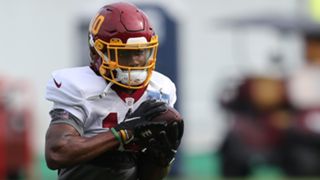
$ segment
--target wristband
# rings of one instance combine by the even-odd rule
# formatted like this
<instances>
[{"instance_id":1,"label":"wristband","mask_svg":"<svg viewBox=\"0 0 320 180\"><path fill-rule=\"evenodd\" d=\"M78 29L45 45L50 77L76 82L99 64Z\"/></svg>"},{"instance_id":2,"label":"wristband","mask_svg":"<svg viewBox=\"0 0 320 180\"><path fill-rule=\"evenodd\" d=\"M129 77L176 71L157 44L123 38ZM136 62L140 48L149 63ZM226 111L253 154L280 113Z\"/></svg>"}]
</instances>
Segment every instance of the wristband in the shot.
<instances>
[{"instance_id":1,"label":"wristband","mask_svg":"<svg viewBox=\"0 0 320 180\"><path fill-rule=\"evenodd\" d=\"M133 135L129 135L131 134L126 130L120 130L119 133L122 139L122 142L125 144L127 144L132 141L130 140L133 140L134 136Z\"/></svg>"},{"instance_id":2,"label":"wristband","mask_svg":"<svg viewBox=\"0 0 320 180\"><path fill-rule=\"evenodd\" d=\"M114 136L115 136L116 140L120 142L122 145L122 140L118 132L113 128L111 128L111 131Z\"/></svg>"},{"instance_id":3,"label":"wristband","mask_svg":"<svg viewBox=\"0 0 320 180\"><path fill-rule=\"evenodd\" d=\"M121 136L122 140L122 142L126 142L128 138L126 134L125 130L120 130L119 132Z\"/></svg>"}]
</instances>

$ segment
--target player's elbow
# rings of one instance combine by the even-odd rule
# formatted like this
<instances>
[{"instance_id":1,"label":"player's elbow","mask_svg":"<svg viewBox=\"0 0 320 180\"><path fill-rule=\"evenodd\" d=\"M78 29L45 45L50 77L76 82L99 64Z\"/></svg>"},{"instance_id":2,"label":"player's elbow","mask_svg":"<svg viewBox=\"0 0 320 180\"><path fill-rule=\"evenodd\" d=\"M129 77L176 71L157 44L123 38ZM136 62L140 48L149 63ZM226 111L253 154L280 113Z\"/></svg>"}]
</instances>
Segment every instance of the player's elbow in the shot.
<instances>
[{"instance_id":1,"label":"player's elbow","mask_svg":"<svg viewBox=\"0 0 320 180\"><path fill-rule=\"evenodd\" d=\"M59 169L59 165L56 163L50 160L46 160L47 167L52 170L56 170Z\"/></svg>"},{"instance_id":2,"label":"player's elbow","mask_svg":"<svg viewBox=\"0 0 320 180\"><path fill-rule=\"evenodd\" d=\"M53 170L54 170L66 167L68 165L69 159L68 160L66 154L68 154L68 153L63 151L63 146L58 146L60 147L55 146L55 147L48 148L48 147L46 148L45 155L46 163L48 167L49 168Z\"/></svg>"},{"instance_id":3,"label":"player's elbow","mask_svg":"<svg viewBox=\"0 0 320 180\"><path fill-rule=\"evenodd\" d=\"M63 161L60 156L53 153L46 153L46 156L45 156L47 167L52 170L54 170L58 169L63 168L64 165L62 164L64 164Z\"/></svg>"},{"instance_id":4,"label":"player's elbow","mask_svg":"<svg viewBox=\"0 0 320 180\"><path fill-rule=\"evenodd\" d=\"M70 155L67 150L68 148L67 142L63 140L57 141L49 141L49 139L46 143L45 150L45 158L47 166L47 167L53 170L54 170L67 167L70 162Z\"/></svg>"}]
</instances>

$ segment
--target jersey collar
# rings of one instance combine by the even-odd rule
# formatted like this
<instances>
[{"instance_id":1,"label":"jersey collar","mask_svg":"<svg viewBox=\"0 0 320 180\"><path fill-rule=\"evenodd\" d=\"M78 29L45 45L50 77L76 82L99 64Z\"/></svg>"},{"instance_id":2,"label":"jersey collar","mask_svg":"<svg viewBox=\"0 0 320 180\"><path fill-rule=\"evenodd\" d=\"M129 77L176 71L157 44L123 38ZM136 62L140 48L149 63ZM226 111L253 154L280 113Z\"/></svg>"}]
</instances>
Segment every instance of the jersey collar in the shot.
<instances>
[{"instance_id":1,"label":"jersey collar","mask_svg":"<svg viewBox=\"0 0 320 180\"><path fill-rule=\"evenodd\" d=\"M135 101L133 102L137 102L140 99L147 88L147 86L143 88L135 90L134 91L132 94L126 93L124 90L124 88L114 84L114 85L110 86L125 103L125 99L129 97L133 98Z\"/></svg>"}]
</instances>

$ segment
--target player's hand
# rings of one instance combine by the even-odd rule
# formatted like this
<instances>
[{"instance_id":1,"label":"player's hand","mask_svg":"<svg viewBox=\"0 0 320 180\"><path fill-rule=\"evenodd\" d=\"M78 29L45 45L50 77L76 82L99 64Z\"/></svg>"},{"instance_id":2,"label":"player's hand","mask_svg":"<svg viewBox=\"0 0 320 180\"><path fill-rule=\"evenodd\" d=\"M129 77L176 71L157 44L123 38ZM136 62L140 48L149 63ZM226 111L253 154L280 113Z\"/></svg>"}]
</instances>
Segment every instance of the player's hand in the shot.
<instances>
[{"instance_id":1,"label":"player's hand","mask_svg":"<svg viewBox=\"0 0 320 180\"><path fill-rule=\"evenodd\" d=\"M167 110L168 108L165 102L159 101L157 101L154 99L150 100L147 100L142 103L133 113L129 113L126 118L127 121L131 119L134 119L139 118L146 121L149 121L154 118L154 117Z\"/></svg>"},{"instance_id":2,"label":"player's hand","mask_svg":"<svg viewBox=\"0 0 320 180\"><path fill-rule=\"evenodd\" d=\"M167 124L166 130L161 131L158 135L153 137L149 139L148 144L144 145L146 146L144 153L148 156L156 163L160 166L162 167L166 167L168 166L174 161L176 153L181 141L183 134L184 125L183 121L178 121L180 122L174 122L168 125Z\"/></svg>"},{"instance_id":3,"label":"player's hand","mask_svg":"<svg viewBox=\"0 0 320 180\"><path fill-rule=\"evenodd\" d=\"M167 106L164 102L162 102L154 100L148 100L144 102L134 111L135 112L130 113L125 117L124 121L119 124L119 125L114 128L117 130L124 129L129 130L133 132L135 128L143 124L149 124L146 122L151 122L151 119L158 115L162 112L166 111L168 107Z\"/></svg>"},{"instance_id":4,"label":"player's hand","mask_svg":"<svg viewBox=\"0 0 320 180\"><path fill-rule=\"evenodd\" d=\"M142 149L141 144L147 141L162 130L164 130L166 126L166 122L153 122L151 121L154 117L167 110L167 105L163 102L158 101L154 100L147 100L140 105L133 113L128 114L124 121L115 127L114 128L120 135L121 139L121 143L125 145L133 142L132 144L138 144Z\"/></svg>"}]
</instances>

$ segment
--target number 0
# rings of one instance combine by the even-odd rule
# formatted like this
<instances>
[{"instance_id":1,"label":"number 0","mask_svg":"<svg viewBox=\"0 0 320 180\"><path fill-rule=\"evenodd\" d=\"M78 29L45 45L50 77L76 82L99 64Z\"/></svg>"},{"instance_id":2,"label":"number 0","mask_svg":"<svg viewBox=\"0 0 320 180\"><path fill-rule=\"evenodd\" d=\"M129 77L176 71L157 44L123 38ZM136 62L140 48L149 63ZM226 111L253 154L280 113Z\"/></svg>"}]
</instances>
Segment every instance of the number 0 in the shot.
<instances>
[{"instance_id":1,"label":"number 0","mask_svg":"<svg viewBox=\"0 0 320 180\"><path fill-rule=\"evenodd\" d=\"M102 23L103 23L105 18L103 17L105 16L99 15L100 16L96 17L91 27L91 32L95 35L98 33L101 27Z\"/></svg>"}]
</instances>

